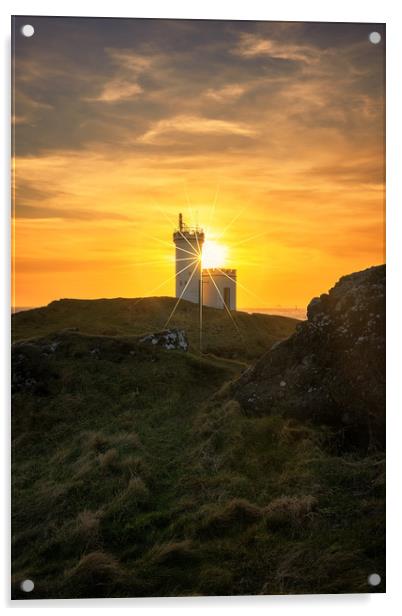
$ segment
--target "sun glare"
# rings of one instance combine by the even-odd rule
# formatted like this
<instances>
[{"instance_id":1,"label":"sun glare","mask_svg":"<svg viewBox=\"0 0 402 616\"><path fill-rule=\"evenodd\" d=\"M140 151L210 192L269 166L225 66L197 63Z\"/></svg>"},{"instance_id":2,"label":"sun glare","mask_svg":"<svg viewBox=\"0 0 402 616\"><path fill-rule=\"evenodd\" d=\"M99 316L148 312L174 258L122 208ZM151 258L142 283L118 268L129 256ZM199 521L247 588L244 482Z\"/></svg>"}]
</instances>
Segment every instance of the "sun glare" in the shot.
<instances>
[{"instance_id":1,"label":"sun glare","mask_svg":"<svg viewBox=\"0 0 402 616\"><path fill-rule=\"evenodd\" d=\"M218 243L211 240L206 240L202 248L202 264L203 268L218 268L225 267L227 259L228 250L227 246Z\"/></svg>"}]
</instances>

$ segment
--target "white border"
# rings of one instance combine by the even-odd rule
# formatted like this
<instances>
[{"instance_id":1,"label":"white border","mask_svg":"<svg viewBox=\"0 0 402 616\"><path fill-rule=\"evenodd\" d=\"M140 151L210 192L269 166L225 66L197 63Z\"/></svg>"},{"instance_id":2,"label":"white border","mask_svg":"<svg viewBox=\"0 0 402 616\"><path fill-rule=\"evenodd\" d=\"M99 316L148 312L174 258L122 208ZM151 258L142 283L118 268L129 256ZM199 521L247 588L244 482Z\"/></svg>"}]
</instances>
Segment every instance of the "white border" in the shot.
<instances>
[{"instance_id":1,"label":"white border","mask_svg":"<svg viewBox=\"0 0 402 616\"><path fill-rule=\"evenodd\" d=\"M402 170L401 166L402 134L401 126L402 92L401 81L402 36L399 3L391 0L338 0L332 3L308 0L283 0L273 3L255 0L245 2L206 0L197 4L175 0L140 3L118 0L103 4L82 0L59 1L43 0L6 2L2 3L0 23L4 56L1 65L2 77L1 81L2 133L6 138L0 151L2 159L0 169L4 182L0 227L2 252L0 279L2 295L1 311L3 331L1 350L2 365L0 387L3 396L1 433L3 438L2 471L2 502L8 505L2 509L2 530L1 593L3 606L18 612L26 609L41 610L45 608L74 610L77 615L85 609L93 613L101 608L111 611L117 608L133 609L138 613L152 614L163 611L165 615L183 611L240 614L246 609L261 614L280 609L282 614L296 613L300 616L327 613L363 614L367 616L389 613L402 603L399 587L402 568L400 555L402 515L400 490L401 480L402 397L399 385L402 375L401 347L402 293L401 249L402 239L402 215L400 202ZM48 601L9 602L9 438L9 332L10 308L9 297L10 275L9 209L10 103L9 69L10 63L10 14L41 15L241 19L264 19L285 21L387 22L387 279L388 283L387 306L388 419L387 432L387 551L387 594L355 595L206 598Z\"/></svg>"}]
</instances>

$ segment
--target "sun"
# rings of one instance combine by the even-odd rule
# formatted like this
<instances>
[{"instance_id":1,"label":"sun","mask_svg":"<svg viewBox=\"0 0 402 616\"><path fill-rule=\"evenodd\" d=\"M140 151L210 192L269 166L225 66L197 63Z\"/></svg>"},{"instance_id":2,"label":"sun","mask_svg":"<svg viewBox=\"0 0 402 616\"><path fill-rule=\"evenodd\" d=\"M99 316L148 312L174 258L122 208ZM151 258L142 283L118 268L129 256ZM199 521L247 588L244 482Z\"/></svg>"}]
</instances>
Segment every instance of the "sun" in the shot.
<instances>
[{"instance_id":1,"label":"sun","mask_svg":"<svg viewBox=\"0 0 402 616\"><path fill-rule=\"evenodd\" d=\"M201 259L203 268L208 268L208 269L225 267L226 261L227 263L228 250L227 246L223 245L211 240L206 240L202 248L202 257Z\"/></svg>"}]
</instances>

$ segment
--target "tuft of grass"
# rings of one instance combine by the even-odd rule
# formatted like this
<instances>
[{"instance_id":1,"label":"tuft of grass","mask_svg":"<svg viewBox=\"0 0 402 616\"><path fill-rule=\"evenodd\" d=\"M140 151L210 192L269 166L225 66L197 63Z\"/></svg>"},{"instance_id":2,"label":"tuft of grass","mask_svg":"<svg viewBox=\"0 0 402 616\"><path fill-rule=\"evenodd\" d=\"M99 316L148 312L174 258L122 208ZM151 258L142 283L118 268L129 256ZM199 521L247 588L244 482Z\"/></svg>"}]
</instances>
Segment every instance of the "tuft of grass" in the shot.
<instances>
[{"instance_id":1,"label":"tuft of grass","mask_svg":"<svg viewBox=\"0 0 402 616\"><path fill-rule=\"evenodd\" d=\"M236 400L232 399L229 399L223 406L222 410L226 418L229 418L231 415L235 417L241 414L241 407L240 403Z\"/></svg>"},{"instance_id":2,"label":"tuft of grass","mask_svg":"<svg viewBox=\"0 0 402 616\"><path fill-rule=\"evenodd\" d=\"M120 469L120 463L118 451L114 448L109 449L104 453L100 453L98 456L98 460L100 467L108 471L115 472Z\"/></svg>"},{"instance_id":3,"label":"tuft of grass","mask_svg":"<svg viewBox=\"0 0 402 616\"><path fill-rule=\"evenodd\" d=\"M200 571L198 578L198 588L201 595L228 595L232 594L233 582L233 574L231 570L227 568L225 569L218 566L206 566Z\"/></svg>"},{"instance_id":4,"label":"tuft of grass","mask_svg":"<svg viewBox=\"0 0 402 616\"><path fill-rule=\"evenodd\" d=\"M119 493L114 498L106 507L106 511L108 515L113 517L115 521L117 521L128 517L140 507L144 506L149 501L149 491L142 479L139 477L131 477L128 482L127 486Z\"/></svg>"},{"instance_id":5,"label":"tuft of grass","mask_svg":"<svg viewBox=\"0 0 402 616\"><path fill-rule=\"evenodd\" d=\"M191 542L187 539L182 541L173 541L154 546L147 556L147 557L152 563L171 567L184 565L190 561L194 560L196 555Z\"/></svg>"},{"instance_id":6,"label":"tuft of grass","mask_svg":"<svg viewBox=\"0 0 402 616\"><path fill-rule=\"evenodd\" d=\"M239 530L257 522L263 516L263 511L257 506L244 499L233 499L220 507L216 507L211 510L204 512L207 514L201 520L199 531L200 536L209 536L211 537L228 533L234 533L239 532Z\"/></svg>"},{"instance_id":7,"label":"tuft of grass","mask_svg":"<svg viewBox=\"0 0 402 616\"><path fill-rule=\"evenodd\" d=\"M101 511L93 511L85 509L77 515L74 534L77 539L87 545L95 545L99 542L100 536L100 525Z\"/></svg>"},{"instance_id":8,"label":"tuft of grass","mask_svg":"<svg viewBox=\"0 0 402 616\"><path fill-rule=\"evenodd\" d=\"M282 496L273 500L264 510L264 516L270 529L274 529L291 526L298 526L304 523L307 517L317 508L318 500L315 496L308 495L302 496Z\"/></svg>"},{"instance_id":9,"label":"tuft of grass","mask_svg":"<svg viewBox=\"0 0 402 616\"><path fill-rule=\"evenodd\" d=\"M64 575L64 580L63 587L70 590L73 597L89 597L110 596L118 584L120 584L125 576L125 574L119 562L113 555L100 551L95 551L83 556L78 563L67 570Z\"/></svg>"},{"instance_id":10,"label":"tuft of grass","mask_svg":"<svg viewBox=\"0 0 402 616\"><path fill-rule=\"evenodd\" d=\"M148 489L143 481L140 477L132 477L129 481L126 491L129 495L140 499L147 498L149 493Z\"/></svg>"},{"instance_id":11,"label":"tuft of grass","mask_svg":"<svg viewBox=\"0 0 402 616\"><path fill-rule=\"evenodd\" d=\"M82 435L82 443L88 451L92 451L92 450L98 453L104 453L108 447L109 441L108 437L100 431L92 431L90 432L84 432Z\"/></svg>"}]
</instances>

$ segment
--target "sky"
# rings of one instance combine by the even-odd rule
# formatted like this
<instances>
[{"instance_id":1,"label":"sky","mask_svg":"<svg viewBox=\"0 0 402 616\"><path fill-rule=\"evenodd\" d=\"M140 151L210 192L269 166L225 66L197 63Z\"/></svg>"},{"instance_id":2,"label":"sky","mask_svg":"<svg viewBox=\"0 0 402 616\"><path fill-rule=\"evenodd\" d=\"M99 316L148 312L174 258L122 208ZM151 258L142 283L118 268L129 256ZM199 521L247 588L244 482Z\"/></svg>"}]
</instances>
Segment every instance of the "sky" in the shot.
<instances>
[{"instance_id":1,"label":"sky","mask_svg":"<svg viewBox=\"0 0 402 616\"><path fill-rule=\"evenodd\" d=\"M382 24L307 23L235 21L16 17L13 28L13 306L39 306L60 298L136 297L174 294L174 248L171 237L180 211L188 223L203 226L210 241L226 259L220 265L238 269L238 307L306 306L311 298L329 290L340 276L384 262L385 168L384 156L385 28ZM25 39L19 30L26 23L34 25L35 35ZM375 46L368 39L372 31L380 32L382 41Z\"/></svg>"}]
</instances>

